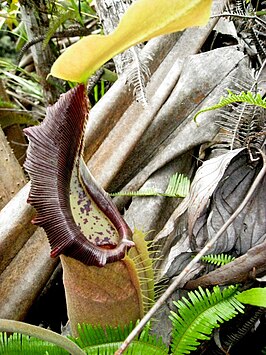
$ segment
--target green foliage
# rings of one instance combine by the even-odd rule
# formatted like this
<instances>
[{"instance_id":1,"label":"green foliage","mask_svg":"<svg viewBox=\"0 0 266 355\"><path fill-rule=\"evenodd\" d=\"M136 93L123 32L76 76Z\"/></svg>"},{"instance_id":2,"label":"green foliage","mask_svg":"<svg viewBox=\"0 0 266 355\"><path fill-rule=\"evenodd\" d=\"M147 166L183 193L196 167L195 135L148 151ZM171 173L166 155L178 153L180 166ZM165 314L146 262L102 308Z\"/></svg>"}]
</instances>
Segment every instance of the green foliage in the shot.
<instances>
[{"instance_id":1,"label":"green foliage","mask_svg":"<svg viewBox=\"0 0 266 355\"><path fill-rule=\"evenodd\" d=\"M199 114L203 113L204 112L215 110L223 107L229 105L236 103L246 103L258 106L263 108L266 109L266 97L264 100L259 93L253 93L249 91L247 92L242 92L238 94L233 93L232 91L228 89L228 96L226 97L221 97L221 98L218 104L212 106L201 110L197 112L194 118L195 122Z\"/></svg>"},{"instance_id":2,"label":"green foliage","mask_svg":"<svg viewBox=\"0 0 266 355\"><path fill-rule=\"evenodd\" d=\"M161 355L170 353L179 355L188 354L192 351L196 350L202 340L206 340L210 339L212 331L226 321L230 320L239 313L244 313L244 305L241 303L243 298L245 300L255 299L260 302L263 298L265 304L265 289L253 289L239 293L237 286L230 286L222 290L216 285L211 293L208 289L199 289L188 293L187 298L184 297L180 300L174 303L178 310L177 312L171 312L170 318L172 322L172 341L170 352L168 348L162 341L155 336L150 335L150 325L147 325L137 338L129 346L125 354L137 355L142 354ZM122 327L106 327L105 329L87 324L78 325L78 338L69 337L65 338L55 333L54 334L61 339L54 343L62 345L62 339L66 341L72 340L81 352L84 351L88 354L94 355L99 354L113 354L117 350L124 340L130 333L135 325L131 322L128 326ZM8 338L3 332L0 336L0 354L49 354L65 354L66 352L55 345L46 342L44 337L37 339L16 334ZM50 342L53 337L52 332L39 328L41 332L48 332Z\"/></svg>"},{"instance_id":3,"label":"green foliage","mask_svg":"<svg viewBox=\"0 0 266 355\"><path fill-rule=\"evenodd\" d=\"M19 93L23 93L27 94L28 98L30 98L34 100L38 100L39 102L43 102L43 97L41 85L40 86L38 75L27 72L15 65L7 61L0 59L0 78L4 79L7 87L12 88L14 92ZM18 74L14 72L19 72L25 77L23 77Z\"/></svg>"},{"instance_id":4,"label":"green foliage","mask_svg":"<svg viewBox=\"0 0 266 355\"><path fill-rule=\"evenodd\" d=\"M175 173L171 178L170 177L169 183L165 192L163 193L158 192L153 189L150 189L142 191L134 191L136 192L131 191L127 192L128 191L123 191L110 194L113 196L133 196L131 197L137 196L141 197L150 196L155 196L176 197L184 197L189 193L190 183L190 179L182 174Z\"/></svg>"},{"instance_id":5,"label":"green foliage","mask_svg":"<svg viewBox=\"0 0 266 355\"><path fill-rule=\"evenodd\" d=\"M25 29L24 23L21 22L20 17L20 3L16 0L10 1L4 1L0 2L0 9L1 13L0 20L0 31L1 29L0 38L1 45L0 48L0 56L6 59L10 58L15 61L16 50L19 50L24 44L27 39L27 35Z\"/></svg>"},{"instance_id":6,"label":"green foliage","mask_svg":"<svg viewBox=\"0 0 266 355\"><path fill-rule=\"evenodd\" d=\"M220 254L212 255L214 254L210 254L205 256L204 256L200 259L203 261L207 263L213 264L217 266L220 266L225 265L229 263L235 259L236 258L232 256L227 254Z\"/></svg>"},{"instance_id":7,"label":"green foliage","mask_svg":"<svg viewBox=\"0 0 266 355\"><path fill-rule=\"evenodd\" d=\"M50 11L51 11L52 16L49 23L49 29L46 34L45 38L43 42L43 48L45 48L52 37L55 33L61 26L65 26L65 28L70 28L70 24L77 26L77 21L81 27L85 27L84 20L85 16L88 17L96 17L94 10L90 6L88 1L82 1L78 2L73 0L69 0L62 3L55 2Z\"/></svg>"},{"instance_id":8,"label":"green foliage","mask_svg":"<svg viewBox=\"0 0 266 355\"><path fill-rule=\"evenodd\" d=\"M100 80L100 82L95 85L93 92L93 94L95 102L96 104L100 99L100 98L104 96L105 92L105 84L104 80Z\"/></svg>"},{"instance_id":9,"label":"green foliage","mask_svg":"<svg viewBox=\"0 0 266 355\"><path fill-rule=\"evenodd\" d=\"M231 319L239 312L243 313L244 306L236 299L237 287L233 285L221 291L217 285L211 293L208 289L205 291L201 288L193 292L188 293L189 300L185 298L174 303L178 309L178 313L172 312L170 318L173 324L172 341L172 353L180 355L187 354L196 349L200 343L199 340L206 340L210 339L211 332L222 323Z\"/></svg>"},{"instance_id":10,"label":"green foliage","mask_svg":"<svg viewBox=\"0 0 266 355\"><path fill-rule=\"evenodd\" d=\"M41 85L40 86L39 79L36 74L29 73L15 65L5 60L0 60L0 80L3 80L4 86L8 95L12 101L5 101L0 98L0 126L4 128L14 124L18 124L30 126L39 124L39 120L44 117L45 111L44 107L41 105L44 103ZM24 105L34 105L35 108L34 112L26 109ZM12 96L18 102L21 100L23 104L13 104Z\"/></svg>"},{"instance_id":11,"label":"green foliage","mask_svg":"<svg viewBox=\"0 0 266 355\"><path fill-rule=\"evenodd\" d=\"M175 173L170 179L169 184L164 194L164 196L175 197L186 197L189 192L190 185L190 181L187 177L182 174Z\"/></svg>"},{"instance_id":12,"label":"green foliage","mask_svg":"<svg viewBox=\"0 0 266 355\"><path fill-rule=\"evenodd\" d=\"M30 79L25 79L17 75L13 74L9 72L4 72L5 75L14 83L19 87L23 87L24 91L25 92L26 92L33 98L40 100L42 100L42 95L40 87L37 83L29 80Z\"/></svg>"},{"instance_id":13,"label":"green foliage","mask_svg":"<svg viewBox=\"0 0 266 355\"><path fill-rule=\"evenodd\" d=\"M39 121L33 117L31 113L24 112L21 110L19 110L19 107L13 103L8 101L3 101L0 97L0 125L3 129L14 124L36 125L40 122Z\"/></svg>"},{"instance_id":14,"label":"green foliage","mask_svg":"<svg viewBox=\"0 0 266 355\"><path fill-rule=\"evenodd\" d=\"M134 327L134 323L130 323L129 325L123 328L119 327L114 328L108 327L104 330L100 327L94 327L86 324L80 325L78 330L79 336L77 339L72 338L72 340L89 354L93 355L100 354L114 354L114 353L122 343L125 338L127 337ZM138 339L132 342L125 354L144 354L159 355L168 354L168 347L159 339L149 334L149 328L146 326L139 336Z\"/></svg>"},{"instance_id":15,"label":"green foliage","mask_svg":"<svg viewBox=\"0 0 266 355\"><path fill-rule=\"evenodd\" d=\"M0 336L0 355L18 355L16 354L24 355L44 355L42 354L51 355L57 355L70 354L66 351L59 347L48 342L42 341L36 338L16 333L10 336L3 332Z\"/></svg>"},{"instance_id":16,"label":"green foliage","mask_svg":"<svg viewBox=\"0 0 266 355\"><path fill-rule=\"evenodd\" d=\"M3 129L10 126L15 124L31 126L29 125L38 125L39 123L39 121L34 118L31 114L23 113L10 112L8 111L3 113L3 112L0 107L0 114L1 112L0 119L0 125L2 129Z\"/></svg>"},{"instance_id":17,"label":"green foliage","mask_svg":"<svg viewBox=\"0 0 266 355\"><path fill-rule=\"evenodd\" d=\"M103 355L113 354L132 330L135 325L132 323L123 328L119 327L114 328L108 327L105 330L99 326L95 327L85 324L80 325L78 329L79 336L78 338L68 337L82 349L86 352L86 354L96 355L105 354ZM18 354L29 355L33 354L38 355L68 354L68 352L55 345L36 338L18 334L15 334L9 338L4 332L0 337L0 354L7 355L14 355ZM161 340L149 334L149 327L146 327L139 336L138 339L132 342L125 354L138 354L161 355L168 354L168 348ZM72 354L76 355L73 351Z\"/></svg>"},{"instance_id":18,"label":"green foliage","mask_svg":"<svg viewBox=\"0 0 266 355\"><path fill-rule=\"evenodd\" d=\"M63 24L68 20L70 19L74 19L76 17L76 13L71 10L65 10L63 11L58 13L56 17L52 19L51 20L49 24L49 29L46 34L45 38L43 42L43 48L45 48L52 37L59 27Z\"/></svg>"},{"instance_id":19,"label":"green foliage","mask_svg":"<svg viewBox=\"0 0 266 355\"><path fill-rule=\"evenodd\" d=\"M17 16L19 12L19 6L18 1L15 0L9 1L9 4L7 4L7 1L2 1L0 4L1 15L0 20L0 27L1 31L6 25L7 28L11 30L15 27L18 26L18 20Z\"/></svg>"},{"instance_id":20,"label":"green foliage","mask_svg":"<svg viewBox=\"0 0 266 355\"><path fill-rule=\"evenodd\" d=\"M18 107L14 104L8 101L3 101L0 96L0 108L16 108Z\"/></svg>"},{"instance_id":21,"label":"green foliage","mask_svg":"<svg viewBox=\"0 0 266 355\"><path fill-rule=\"evenodd\" d=\"M0 34L0 40L1 44L0 49L0 58L9 58L10 60L14 60L16 53L14 47L14 42L9 34L5 34L5 33L1 31Z\"/></svg>"},{"instance_id":22,"label":"green foliage","mask_svg":"<svg viewBox=\"0 0 266 355\"><path fill-rule=\"evenodd\" d=\"M57 351L59 349L64 349L73 355L84 355L84 351L69 339L61 335L47 329L43 328L23 322L5 319L0 319L0 330L4 332L14 333L12 337L7 337L5 333L0 334L0 354L45 354L50 354L50 349L52 354L62 354L61 350ZM54 350L55 345L58 349ZM23 334L19 336L17 333ZM45 350L45 346L49 351Z\"/></svg>"},{"instance_id":23,"label":"green foliage","mask_svg":"<svg viewBox=\"0 0 266 355\"><path fill-rule=\"evenodd\" d=\"M239 301L243 303L248 304L255 306L262 307L266 307L266 287L262 288L254 288L244 291L235 297L239 300Z\"/></svg>"},{"instance_id":24,"label":"green foliage","mask_svg":"<svg viewBox=\"0 0 266 355\"><path fill-rule=\"evenodd\" d=\"M90 4L91 2L91 0L76 1L77 0L68 0L67 2L66 0L67 8L75 12L76 16L76 19L81 23L79 24L84 25L84 19L82 18L82 14L83 15L87 17L93 17L97 18L97 17L94 10L92 8Z\"/></svg>"}]
</instances>

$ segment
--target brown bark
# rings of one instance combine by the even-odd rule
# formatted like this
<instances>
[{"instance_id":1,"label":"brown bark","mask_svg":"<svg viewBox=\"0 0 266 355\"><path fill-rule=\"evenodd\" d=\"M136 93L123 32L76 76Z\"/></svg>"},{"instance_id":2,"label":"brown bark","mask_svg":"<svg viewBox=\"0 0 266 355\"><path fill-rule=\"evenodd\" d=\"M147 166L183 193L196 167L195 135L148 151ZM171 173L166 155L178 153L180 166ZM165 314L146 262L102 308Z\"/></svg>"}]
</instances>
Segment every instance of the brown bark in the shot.
<instances>
[{"instance_id":1,"label":"brown bark","mask_svg":"<svg viewBox=\"0 0 266 355\"><path fill-rule=\"evenodd\" d=\"M242 283L260 275L264 275L266 271L266 240L264 242L252 248L245 254L239 257L233 261L213 271L194 280L187 282L184 288L190 290L194 289L200 286L203 287L207 287L217 285L227 285L231 284Z\"/></svg>"}]
</instances>

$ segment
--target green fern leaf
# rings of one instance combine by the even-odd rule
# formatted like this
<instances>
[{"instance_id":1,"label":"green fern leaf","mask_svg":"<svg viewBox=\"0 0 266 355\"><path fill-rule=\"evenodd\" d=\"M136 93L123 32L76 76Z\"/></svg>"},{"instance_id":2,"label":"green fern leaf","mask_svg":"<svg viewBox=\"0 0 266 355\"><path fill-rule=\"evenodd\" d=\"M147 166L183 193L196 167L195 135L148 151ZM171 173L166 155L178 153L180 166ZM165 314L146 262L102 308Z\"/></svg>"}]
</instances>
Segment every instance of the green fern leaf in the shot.
<instances>
[{"instance_id":1,"label":"green fern leaf","mask_svg":"<svg viewBox=\"0 0 266 355\"><path fill-rule=\"evenodd\" d=\"M201 260L207 263L213 264L217 266L220 266L225 265L229 263L235 259L236 258L232 256L227 254L217 254L215 255L211 254L202 257Z\"/></svg>"},{"instance_id":2,"label":"green fern leaf","mask_svg":"<svg viewBox=\"0 0 266 355\"><path fill-rule=\"evenodd\" d=\"M164 194L163 193L164 196L173 197L185 197L188 195L190 186L190 181L187 177L182 174L175 173L170 179L169 184Z\"/></svg>"},{"instance_id":3,"label":"green fern leaf","mask_svg":"<svg viewBox=\"0 0 266 355\"><path fill-rule=\"evenodd\" d=\"M153 189L134 191L122 191L109 194L112 196L126 196L135 197L135 196L142 197L155 196L176 197L186 197L189 192L190 185L190 181L188 177L187 177L182 174L177 173L170 177L169 183L165 192L163 193L156 191Z\"/></svg>"},{"instance_id":4,"label":"green fern leaf","mask_svg":"<svg viewBox=\"0 0 266 355\"><path fill-rule=\"evenodd\" d=\"M249 91L247 92L243 92L243 91L238 94L233 93L232 91L228 89L228 96L226 97L221 97L220 102L217 104L210 107L205 108L197 112L195 116L194 115L194 120L195 122L199 114L203 113L204 112L215 110L234 103L246 103L258 106L263 108L266 109L266 99L263 99L259 93L253 93Z\"/></svg>"},{"instance_id":5,"label":"green fern leaf","mask_svg":"<svg viewBox=\"0 0 266 355\"><path fill-rule=\"evenodd\" d=\"M58 355L69 354L67 351L57 346L45 341L32 337L16 333L10 336L5 333L0 333L0 355L18 355L16 354L24 355L44 355L42 354L51 355Z\"/></svg>"},{"instance_id":6,"label":"green fern leaf","mask_svg":"<svg viewBox=\"0 0 266 355\"><path fill-rule=\"evenodd\" d=\"M112 193L109 194L112 196L121 196L138 197L145 197L154 196L158 196L161 194L153 189L146 189L148 190L130 191L123 191Z\"/></svg>"},{"instance_id":7,"label":"green fern leaf","mask_svg":"<svg viewBox=\"0 0 266 355\"><path fill-rule=\"evenodd\" d=\"M66 337L47 329L19 321L4 319L0 319L0 341L0 354L38 354L66 354L70 353L74 355L85 355L84 351L77 346L76 344ZM14 334L10 338L6 336L6 332Z\"/></svg>"},{"instance_id":8,"label":"green fern leaf","mask_svg":"<svg viewBox=\"0 0 266 355\"><path fill-rule=\"evenodd\" d=\"M113 355L134 327L134 323L131 323L127 326L123 328L119 327L114 328L110 327L103 328L99 326L97 327L87 324L80 325L78 329L79 338L67 337L76 344L75 347L81 351L75 352L73 343L72 355L79 354L85 351L86 354L97 355ZM69 352L53 344L34 337L31 337L16 333L9 337L4 333L0 333L0 354L5 355L15 355L19 354L26 355L54 355L69 354ZM131 343L125 354L137 355L141 354L162 355L167 355L169 349L162 341L156 337L149 334L149 324L141 333L137 339Z\"/></svg>"},{"instance_id":9,"label":"green fern leaf","mask_svg":"<svg viewBox=\"0 0 266 355\"><path fill-rule=\"evenodd\" d=\"M104 331L100 326L96 327L86 324L79 325L78 330L79 338L71 338L77 345L85 350L87 354L96 355L101 354L105 355L112 354L116 351L134 327L132 321L128 326L112 328L113 327L106 327ZM124 354L142 354L161 355L168 354L168 347L163 343L161 339L157 339L156 337L149 334L149 326L142 331L137 340L134 341L130 344L128 349Z\"/></svg>"},{"instance_id":10,"label":"green fern leaf","mask_svg":"<svg viewBox=\"0 0 266 355\"><path fill-rule=\"evenodd\" d=\"M243 313L244 306L234 297L237 292L237 286L231 286L225 289L221 292L218 286L213 288L212 294L207 288L205 292L202 288L188 293L189 300L183 297L181 301L173 302L178 309L178 313L172 312L170 318L173 324L172 343L172 353L180 355L189 353L197 348L200 344L200 340L209 340L213 329L219 327L220 323L227 321L234 317L239 312Z\"/></svg>"}]
</instances>

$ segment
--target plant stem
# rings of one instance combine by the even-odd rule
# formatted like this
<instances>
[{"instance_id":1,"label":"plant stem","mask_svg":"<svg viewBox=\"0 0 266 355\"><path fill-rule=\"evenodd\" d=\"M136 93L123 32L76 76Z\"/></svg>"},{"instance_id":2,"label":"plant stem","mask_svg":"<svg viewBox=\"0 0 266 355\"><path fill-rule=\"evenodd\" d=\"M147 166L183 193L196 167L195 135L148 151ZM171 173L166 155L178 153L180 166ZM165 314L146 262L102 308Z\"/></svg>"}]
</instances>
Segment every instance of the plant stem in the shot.
<instances>
[{"instance_id":1,"label":"plant stem","mask_svg":"<svg viewBox=\"0 0 266 355\"><path fill-rule=\"evenodd\" d=\"M260 150L263 160L263 165L260 171L249 190L244 199L239 206L227 221L220 229L216 234L205 246L191 261L182 271L175 279L173 282L158 300L145 316L141 319L139 323L132 331L125 340L120 347L115 353L115 355L121 355L126 349L132 340L136 337L146 324L163 304L167 300L180 284L181 282L188 273L192 271L193 268L203 255L205 255L218 239L225 231L228 227L235 219L243 209L250 200L254 192L262 179L266 173L266 157L264 153Z\"/></svg>"},{"instance_id":2,"label":"plant stem","mask_svg":"<svg viewBox=\"0 0 266 355\"><path fill-rule=\"evenodd\" d=\"M56 345L64 349L69 352L73 355L85 355L85 352L73 342L67 338L50 330L36 326L21 322L12 320L4 319L0 319L0 331L5 332L13 332L31 336L38 338L42 340L47 341Z\"/></svg>"}]
</instances>

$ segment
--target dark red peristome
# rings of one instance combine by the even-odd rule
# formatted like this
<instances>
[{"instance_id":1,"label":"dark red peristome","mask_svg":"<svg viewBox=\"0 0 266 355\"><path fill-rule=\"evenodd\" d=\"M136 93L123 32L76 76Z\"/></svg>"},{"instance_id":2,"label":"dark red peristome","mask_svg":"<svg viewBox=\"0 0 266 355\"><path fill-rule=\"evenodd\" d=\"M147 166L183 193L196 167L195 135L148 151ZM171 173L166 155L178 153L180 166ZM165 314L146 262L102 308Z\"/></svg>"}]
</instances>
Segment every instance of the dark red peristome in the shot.
<instances>
[{"instance_id":1,"label":"dark red peristome","mask_svg":"<svg viewBox=\"0 0 266 355\"><path fill-rule=\"evenodd\" d=\"M40 126L31 127L24 130L29 140L29 145L25 167L31 177L31 188L28 201L38 211L33 223L45 228L51 248L51 256L55 257L61 254L72 257L88 265L103 266L107 263L113 262L123 258L127 249L135 244L130 240L132 233L112 202L89 174L89 178L86 177L86 166L81 158L82 179L85 180L86 189L96 204L106 215L116 228L120 238L118 245L112 249L108 249L92 244L82 233L74 221L71 211L69 196L71 173L77 157L81 157L84 128L87 121L88 111L86 93L84 85L79 86L62 95L56 104L47 108L46 117Z\"/></svg>"}]
</instances>

